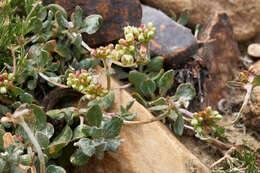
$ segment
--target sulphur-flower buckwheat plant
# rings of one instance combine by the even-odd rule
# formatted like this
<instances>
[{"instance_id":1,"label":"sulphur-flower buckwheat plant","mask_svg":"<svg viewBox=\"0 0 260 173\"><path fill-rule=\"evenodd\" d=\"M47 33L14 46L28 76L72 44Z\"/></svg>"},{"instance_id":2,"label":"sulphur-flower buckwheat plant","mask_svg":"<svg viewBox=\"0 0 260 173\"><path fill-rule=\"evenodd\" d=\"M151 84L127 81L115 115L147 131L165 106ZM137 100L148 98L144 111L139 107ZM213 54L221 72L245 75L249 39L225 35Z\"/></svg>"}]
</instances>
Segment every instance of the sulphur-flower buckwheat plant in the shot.
<instances>
[{"instance_id":1,"label":"sulphur-flower buckwheat plant","mask_svg":"<svg viewBox=\"0 0 260 173\"><path fill-rule=\"evenodd\" d=\"M83 69L79 71L76 71L76 73L70 73L67 79L67 85L72 87L74 89L86 95L86 97L88 100L92 100L96 98L97 97L103 97L108 94L108 91L101 86L98 82L98 76L94 74L92 73L94 72L89 72L86 70Z\"/></svg>"}]
</instances>

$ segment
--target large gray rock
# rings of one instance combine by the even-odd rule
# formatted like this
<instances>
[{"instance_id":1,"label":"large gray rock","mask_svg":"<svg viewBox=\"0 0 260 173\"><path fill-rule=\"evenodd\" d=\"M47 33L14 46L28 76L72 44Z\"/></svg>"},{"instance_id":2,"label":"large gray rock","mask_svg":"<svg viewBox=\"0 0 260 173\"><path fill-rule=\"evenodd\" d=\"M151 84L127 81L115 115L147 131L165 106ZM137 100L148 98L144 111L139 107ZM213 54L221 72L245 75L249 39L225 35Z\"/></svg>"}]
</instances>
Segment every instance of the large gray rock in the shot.
<instances>
[{"instance_id":1,"label":"large gray rock","mask_svg":"<svg viewBox=\"0 0 260 173\"><path fill-rule=\"evenodd\" d=\"M171 16L175 13L179 16L183 11L183 10L187 10L190 14L190 19L189 24L193 26L197 24L204 24L208 20L208 16L212 16L217 11L225 11L231 19L231 23L233 26L233 30L235 39L241 41L249 39L253 37L260 32L260 0L141 0L142 2L162 10L166 13Z\"/></svg>"},{"instance_id":2,"label":"large gray rock","mask_svg":"<svg viewBox=\"0 0 260 173\"><path fill-rule=\"evenodd\" d=\"M189 59L193 55L197 52L198 45L190 29L187 28L175 22L165 14L157 9L142 5L142 23L146 25L149 21L153 23L157 31L155 38L151 42L151 53L154 55L159 55L164 56L164 64L168 66L177 65L186 63Z\"/></svg>"}]
</instances>

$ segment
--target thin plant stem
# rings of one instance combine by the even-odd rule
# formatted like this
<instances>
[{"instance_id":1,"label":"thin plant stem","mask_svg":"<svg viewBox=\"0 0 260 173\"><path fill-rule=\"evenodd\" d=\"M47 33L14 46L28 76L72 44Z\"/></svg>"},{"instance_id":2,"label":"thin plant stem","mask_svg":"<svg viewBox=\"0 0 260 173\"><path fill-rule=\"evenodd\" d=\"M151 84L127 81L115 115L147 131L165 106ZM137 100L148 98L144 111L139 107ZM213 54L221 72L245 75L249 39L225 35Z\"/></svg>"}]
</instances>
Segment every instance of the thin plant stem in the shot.
<instances>
[{"instance_id":1,"label":"thin plant stem","mask_svg":"<svg viewBox=\"0 0 260 173\"><path fill-rule=\"evenodd\" d=\"M45 75L41 72L39 72L39 74L42 78L51 83L57 86L64 88L70 88L67 86L62 84L55 81L51 79L47 76Z\"/></svg>"},{"instance_id":2,"label":"thin plant stem","mask_svg":"<svg viewBox=\"0 0 260 173\"><path fill-rule=\"evenodd\" d=\"M110 69L108 64L107 59L104 59L103 61L105 69L107 81L107 90L110 91L111 89L111 78Z\"/></svg>"},{"instance_id":3,"label":"thin plant stem","mask_svg":"<svg viewBox=\"0 0 260 173\"><path fill-rule=\"evenodd\" d=\"M162 119L166 118L169 114L169 111L168 111L166 112L165 112L162 114L149 120L139 121L128 121L124 120L124 125L136 125L147 124L162 120Z\"/></svg>"},{"instance_id":4,"label":"thin plant stem","mask_svg":"<svg viewBox=\"0 0 260 173\"><path fill-rule=\"evenodd\" d=\"M212 168L224 161L224 160L229 159L231 158L231 154L237 149L235 147L231 147L225 154L224 157L221 158L215 162L209 167Z\"/></svg>"},{"instance_id":5,"label":"thin plant stem","mask_svg":"<svg viewBox=\"0 0 260 173\"><path fill-rule=\"evenodd\" d=\"M194 113L190 112L187 110L182 108L178 108L178 110L181 114L182 113L190 118L193 118Z\"/></svg>"},{"instance_id":6,"label":"thin plant stem","mask_svg":"<svg viewBox=\"0 0 260 173\"><path fill-rule=\"evenodd\" d=\"M15 75L16 71L16 60L14 50L15 49L11 49L11 54L13 61L13 75Z\"/></svg>"},{"instance_id":7,"label":"thin plant stem","mask_svg":"<svg viewBox=\"0 0 260 173\"><path fill-rule=\"evenodd\" d=\"M92 51L92 47L91 49L83 40L81 44L81 45L90 52Z\"/></svg>"},{"instance_id":8,"label":"thin plant stem","mask_svg":"<svg viewBox=\"0 0 260 173\"><path fill-rule=\"evenodd\" d=\"M28 136L31 142L34 146L38 154L39 162L40 160L40 173L43 173L47 172L45 170L45 161L43 153L39 144L37 140L34 136L31 130L28 126L24 120L23 116L19 116L20 121L19 122L19 123L23 128Z\"/></svg>"},{"instance_id":9,"label":"thin plant stem","mask_svg":"<svg viewBox=\"0 0 260 173\"><path fill-rule=\"evenodd\" d=\"M253 88L253 84L249 83L251 84L247 84L246 91L247 89L247 92L244 99L243 103L235 119L232 123L234 125L239 121L241 117L245 107L246 107L250 99L251 93Z\"/></svg>"}]
</instances>

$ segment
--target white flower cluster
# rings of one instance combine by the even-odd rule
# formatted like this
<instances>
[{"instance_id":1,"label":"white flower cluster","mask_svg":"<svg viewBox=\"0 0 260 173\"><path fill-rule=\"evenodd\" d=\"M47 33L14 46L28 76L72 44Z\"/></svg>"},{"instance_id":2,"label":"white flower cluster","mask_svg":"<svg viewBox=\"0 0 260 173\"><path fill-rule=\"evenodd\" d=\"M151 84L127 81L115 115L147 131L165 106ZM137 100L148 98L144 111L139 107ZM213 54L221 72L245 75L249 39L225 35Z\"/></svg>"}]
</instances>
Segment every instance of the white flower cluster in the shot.
<instances>
[{"instance_id":1,"label":"white flower cluster","mask_svg":"<svg viewBox=\"0 0 260 173\"><path fill-rule=\"evenodd\" d=\"M86 70L82 70L80 71L76 71L76 73L70 73L67 79L67 85L80 92L84 94L88 100L92 100L98 97L103 97L108 94L108 91L101 86L98 82L98 76L94 75L95 74L90 73Z\"/></svg>"},{"instance_id":2,"label":"white flower cluster","mask_svg":"<svg viewBox=\"0 0 260 173\"><path fill-rule=\"evenodd\" d=\"M12 73L9 73L9 74L5 72L3 73L0 72L0 94L6 94L7 92L9 87L13 85L12 84L13 78L14 78Z\"/></svg>"},{"instance_id":3,"label":"white flower cluster","mask_svg":"<svg viewBox=\"0 0 260 173\"><path fill-rule=\"evenodd\" d=\"M142 24L139 28L131 26L124 27L124 33L125 37L124 39L120 39L116 45L114 46L111 44L105 47L102 47L95 49L91 52L92 56L103 59L105 58L109 58L115 61L121 61L122 64L127 66L128 65L132 65L135 61L135 59L142 59L142 62L145 61L145 57L148 52L144 47L142 44L139 49L137 45L144 43L144 45L148 45L149 41L154 38L155 34L156 34L156 30L152 23L148 23L147 25Z\"/></svg>"}]
</instances>

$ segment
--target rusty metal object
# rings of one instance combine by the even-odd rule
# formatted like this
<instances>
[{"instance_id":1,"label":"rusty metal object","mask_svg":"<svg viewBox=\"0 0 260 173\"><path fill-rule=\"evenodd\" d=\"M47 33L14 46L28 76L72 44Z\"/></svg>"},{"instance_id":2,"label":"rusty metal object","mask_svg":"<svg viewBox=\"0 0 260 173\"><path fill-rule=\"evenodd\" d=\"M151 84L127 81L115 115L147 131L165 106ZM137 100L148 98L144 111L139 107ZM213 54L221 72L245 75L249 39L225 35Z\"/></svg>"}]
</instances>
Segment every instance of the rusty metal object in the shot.
<instances>
[{"instance_id":1,"label":"rusty metal object","mask_svg":"<svg viewBox=\"0 0 260 173\"><path fill-rule=\"evenodd\" d=\"M46 5L46 4L55 3L60 5L66 9L69 15L73 12L75 7L78 5L83 9L83 14L85 17L92 14L100 14L103 18L104 22L99 31L92 35L86 35L88 34L83 35L83 39L91 46L102 45L116 40L123 37L123 27L128 25L137 26L141 25L142 12L141 5L139 0L126 0L128 1L122 0L72 0L74 1L68 0L46 0L42 2Z\"/></svg>"},{"instance_id":2,"label":"rusty metal object","mask_svg":"<svg viewBox=\"0 0 260 173\"><path fill-rule=\"evenodd\" d=\"M198 54L206 63L207 68L209 71L209 76L205 80L203 85L205 98L205 105L210 106L216 107L218 102L223 98L226 98L229 94L230 90L225 86L227 81L231 80L235 77L233 75L238 67L240 52L238 48L237 42L234 40L232 28L229 18L226 13L222 12L217 12L204 26L199 34L198 39L200 41L206 41L211 39L215 39L215 41L210 43L205 44L201 50Z\"/></svg>"},{"instance_id":3,"label":"rusty metal object","mask_svg":"<svg viewBox=\"0 0 260 173\"><path fill-rule=\"evenodd\" d=\"M147 24L148 22L152 22L157 30L156 36L151 42L151 51L152 55L160 55L165 57L164 63L167 67L171 67L177 65L185 64L197 51L199 47L190 29L187 28L179 24L174 21L169 17L162 12L154 8L148 6L142 5L143 14L142 23Z\"/></svg>"}]
</instances>

